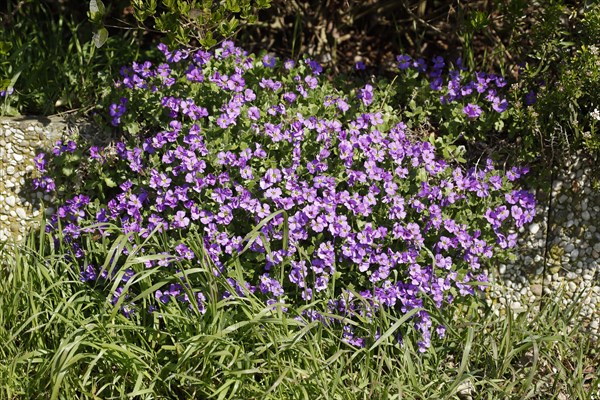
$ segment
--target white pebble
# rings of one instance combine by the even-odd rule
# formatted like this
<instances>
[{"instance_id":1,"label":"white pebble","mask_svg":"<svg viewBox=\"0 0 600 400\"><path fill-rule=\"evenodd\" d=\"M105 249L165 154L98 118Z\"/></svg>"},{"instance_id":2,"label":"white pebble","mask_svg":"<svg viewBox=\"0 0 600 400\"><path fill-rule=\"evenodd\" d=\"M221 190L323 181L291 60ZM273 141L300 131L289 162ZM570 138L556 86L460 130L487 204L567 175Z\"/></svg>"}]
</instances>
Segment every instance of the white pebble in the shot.
<instances>
[{"instance_id":1,"label":"white pebble","mask_svg":"<svg viewBox=\"0 0 600 400\"><path fill-rule=\"evenodd\" d=\"M24 209L20 207L16 208L16 213L18 217L22 219L26 219L27 217L26 213Z\"/></svg>"},{"instance_id":2,"label":"white pebble","mask_svg":"<svg viewBox=\"0 0 600 400\"><path fill-rule=\"evenodd\" d=\"M579 255L579 251L578 249L574 249L570 254L572 260L578 259L577 258Z\"/></svg>"},{"instance_id":3,"label":"white pebble","mask_svg":"<svg viewBox=\"0 0 600 400\"><path fill-rule=\"evenodd\" d=\"M16 204L16 200L14 196L10 195L12 196L8 196L5 200L6 204L7 204L12 207Z\"/></svg>"},{"instance_id":4,"label":"white pebble","mask_svg":"<svg viewBox=\"0 0 600 400\"><path fill-rule=\"evenodd\" d=\"M529 232L533 235L535 236L538 232L540 229L540 225L538 223L534 223L529 226Z\"/></svg>"}]
</instances>

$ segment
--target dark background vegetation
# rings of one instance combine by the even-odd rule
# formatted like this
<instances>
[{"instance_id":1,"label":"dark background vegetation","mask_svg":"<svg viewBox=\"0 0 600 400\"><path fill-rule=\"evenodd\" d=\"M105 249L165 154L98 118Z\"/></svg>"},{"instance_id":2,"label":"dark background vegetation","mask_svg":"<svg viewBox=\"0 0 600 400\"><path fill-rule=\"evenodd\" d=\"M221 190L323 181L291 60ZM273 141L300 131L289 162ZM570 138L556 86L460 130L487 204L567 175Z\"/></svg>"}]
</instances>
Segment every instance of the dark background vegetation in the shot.
<instances>
[{"instance_id":1,"label":"dark background vegetation","mask_svg":"<svg viewBox=\"0 0 600 400\"><path fill-rule=\"evenodd\" d=\"M498 72L514 71L514 66L524 62L546 41L559 32L568 36L576 33L577 15L582 14L592 3L588 1L477 0L473 1L441 0L273 0L270 8L260 11L257 23L238 29L237 40L249 50L269 50L279 55L297 59L308 55L331 67L334 72L344 71L353 67L355 61L363 61L376 72L389 67L396 55L405 54L427 58L440 55L453 60L462 55L471 66L503 70ZM90 41L94 28L88 21L89 2L78 0L12 0L0 7L0 27L9 30L21 25L20 16L39 22L50 21L65 21L76 25L80 42ZM135 36L137 46L149 49L164 33L153 30L151 23L146 24L145 29L139 30L129 0L105 1L107 9L104 21L111 35L126 37ZM60 31L66 38L74 33L64 23Z\"/></svg>"}]
</instances>

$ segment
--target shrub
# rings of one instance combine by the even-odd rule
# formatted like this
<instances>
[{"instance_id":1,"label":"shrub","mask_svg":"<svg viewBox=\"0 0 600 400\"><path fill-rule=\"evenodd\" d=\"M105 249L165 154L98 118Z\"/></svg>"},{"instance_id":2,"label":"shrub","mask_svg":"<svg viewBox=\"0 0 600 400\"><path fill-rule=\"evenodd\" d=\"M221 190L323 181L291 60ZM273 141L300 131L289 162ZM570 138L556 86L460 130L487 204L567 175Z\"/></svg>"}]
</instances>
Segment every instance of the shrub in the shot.
<instances>
[{"instance_id":1,"label":"shrub","mask_svg":"<svg viewBox=\"0 0 600 400\"><path fill-rule=\"evenodd\" d=\"M537 160L542 162L544 168L559 163L565 154L582 149L584 153L593 154L598 150L600 142L597 132L597 119L594 110L598 108L598 85L600 74L600 56L597 48L600 29L600 6L591 2L569 2L560 0L548 2L532 2L530 6L512 13L514 28L518 33L508 48L518 65L518 80L511 85L508 97L511 107L502 133L506 133L519 157L529 161Z\"/></svg>"},{"instance_id":2,"label":"shrub","mask_svg":"<svg viewBox=\"0 0 600 400\"><path fill-rule=\"evenodd\" d=\"M599 117L595 111L600 105L597 94L600 87L600 55L598 47L598 32L600 32L600 5L594 3L578 11L573 7L559 3L547 8L547 17L541 27L539 42L532 52L532 59L528 59L522 70L520 90L527 92L533 90L537 93L535 104L523 104L521 124L514 125L527 127L524 139L532 143L526 148L530 152L542 151L548 157L558 158L572 150L583 149L592 154L600 148L600 138L596 129Z\"/></svg>"},{"instance_id":3,"label":"shrub","mask_svg":"<svg viewBox=\"0 0 600 400\"><path fill-rule=\"evenodd\" d=\"M269 55L257 59L228 42L214 52L161 49L167 61L163 63L137 62L122 70L109 109L109 123L122 133L123 139L102 148L72 141L56 144L53 158L40 153L36 160L39 171L51 174L34 179L35 186L56 193L63 202L50 220L46 230L57 233L73 264L80 268L82 279L101 291L127 315L151 311L181 300L201 314L207 305L207 291L184 272L209 265L207 272L225 277L238 295L257 297L285 312L286 304L304 307L304 318L342 326L346 342L360 347L377 338L387 327L372 323L381 306L405 315L414 315L422 352L429 346L433 330L441 337L445 328L432 319L449 304L467 302L488 283L482 266L516 244L516 234L509 232L533 220L535 200L529 192L516 188L516 181L527 169L514 167L503 174L489 160L466 170L437 157L434 144L416 139L395 108L389 104L388 86L379 87L377 83L339 88L321 77L322 67L312 60L283 62ZM105 251L114 235L114 226L129 239L114 243L106 261ZM159 271L164 281L144 281L146 268ZM473 103L460 114L468 119L480 107Z\"/></svg>"}]
</instances>

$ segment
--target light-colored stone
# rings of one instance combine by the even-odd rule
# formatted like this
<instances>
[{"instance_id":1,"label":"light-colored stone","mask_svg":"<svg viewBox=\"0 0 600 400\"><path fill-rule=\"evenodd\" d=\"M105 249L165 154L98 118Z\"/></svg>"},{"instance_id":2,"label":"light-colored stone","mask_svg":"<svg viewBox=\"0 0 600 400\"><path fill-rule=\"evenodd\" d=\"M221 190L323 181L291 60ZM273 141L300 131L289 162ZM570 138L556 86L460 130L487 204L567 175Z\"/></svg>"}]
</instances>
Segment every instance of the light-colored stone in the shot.
<instances>
[{"instance_id":1,"label":"light-colored stone","mask_svg":"<svg viewBox=\"0 0 600 400\"><path fill-rule=\"evenodd\" d=\"M530 286L531 293L532 292L535 296L540 297L542 294L543 286L540 284L534 284Z\"/></svg>"},{"instance_id":2,"label":"light-colored stone","mask_svg":"<svg viewBox=\"0 0 600 400\"><path fill-rule=\"evenodd\" d=\"M570 256L572 260L576 260L579 255L579 250L577 249L575 249L571 251Z\"/></svg>"},{"instance_id":3,"label":"light-colored stone","mask_svg":"<svg viewBox=\"0 0 600 400\"><path fill-rule=\"evenodd\" d=\"M11 195L7 197L6 196L5 202L8 206L13 207L14 207L16 203L16 199L15 196Z\"/></svg>"},{"instance_id":4,"label":"light-colored stone","mask_svg":"<svg viewBox=\"0 0 600 400\"><path fill-rule=\"evenodd\" d=\"M530 234L534 235L535 236L538 232L540 229L540 225L537 223L533 223L529 226L529 230Z\"/></svg>"},{"instance_id":5,"label":"light-colored stone","mask_svg":"<svg viewBox=\"0 0 600 400\"><path fill-rule=\"evenodd\" d=\"M19 207L17 208L16 209L16 213L18 217L22 219L26 219L27 217L26 211L23 208Z\"/></svg>"}]
</instances>

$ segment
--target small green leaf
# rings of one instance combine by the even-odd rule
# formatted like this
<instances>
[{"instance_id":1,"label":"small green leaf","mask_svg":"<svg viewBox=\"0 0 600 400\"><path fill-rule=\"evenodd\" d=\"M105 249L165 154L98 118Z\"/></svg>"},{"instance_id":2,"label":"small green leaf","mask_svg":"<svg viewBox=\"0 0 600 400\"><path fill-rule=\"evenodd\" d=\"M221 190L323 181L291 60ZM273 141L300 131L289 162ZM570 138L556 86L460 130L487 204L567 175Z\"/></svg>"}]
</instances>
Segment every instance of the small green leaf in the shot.
<instances>
[{"instance_id":1,"label":"small green leaf","mask_svg":"<svg viewBox=\"0 0 600 400\"><path fill-rule=\"evenodd\" d=\"M9 42L0 41L0 55L8 55L12 47L12 44Z\"/></svg>"},{"instance_id":2,"label":"small green leaf","mask_svg":"<svg viewBox=\"0 0 600 400\"><path fill-rule=\"evenodd\" d=\"M108 177L104 177L104 181L107 186L111 188L116 187L117 185L115 181L112 178Z\"/></svg>"},{"instance_id":3,"label":"small green leaf","mask_svg":"<svg viewBox=\"0 0 600 400\"><path fill-rule=\"evenodd\" d=\"M105 7L101 0L91 0L89 10L90 8L90 13L93 15L97 13L99 13L103 15L105 11Z\"/></svg>"},{"instance_id":4,"label":"small green leaf","mask_svg":"<svg viewBox=\"0 0 600 400\"><path fill-rule=\"evenodd\" d=\"M139 124L135 122L127 126L127 129L129 133L133 135L137 134L140 130Z\"/></svg>"},{"instance_id":5,"label":"small green leaf","mask_svg":"<svg viewBox=\"0 0 600 400\"><path fill-rule=\"evenodd\" d=\"M106 28L102 27L95 33L94 34L92 40L95 46L98 48L102 47L104 45L108 38L108 32Z\"/></svg>"},{"instance_id":6,"label":"small green leaf","mask_svg":"<svg viewBox=\"0 0 600 400\"><path fill-rule=\"evenodd\" d=\"M199 42L205 48L210 48L214 46L217 42L210 34L210 37L207 33L207 37Z\"/></svg>"}]
</instances>

